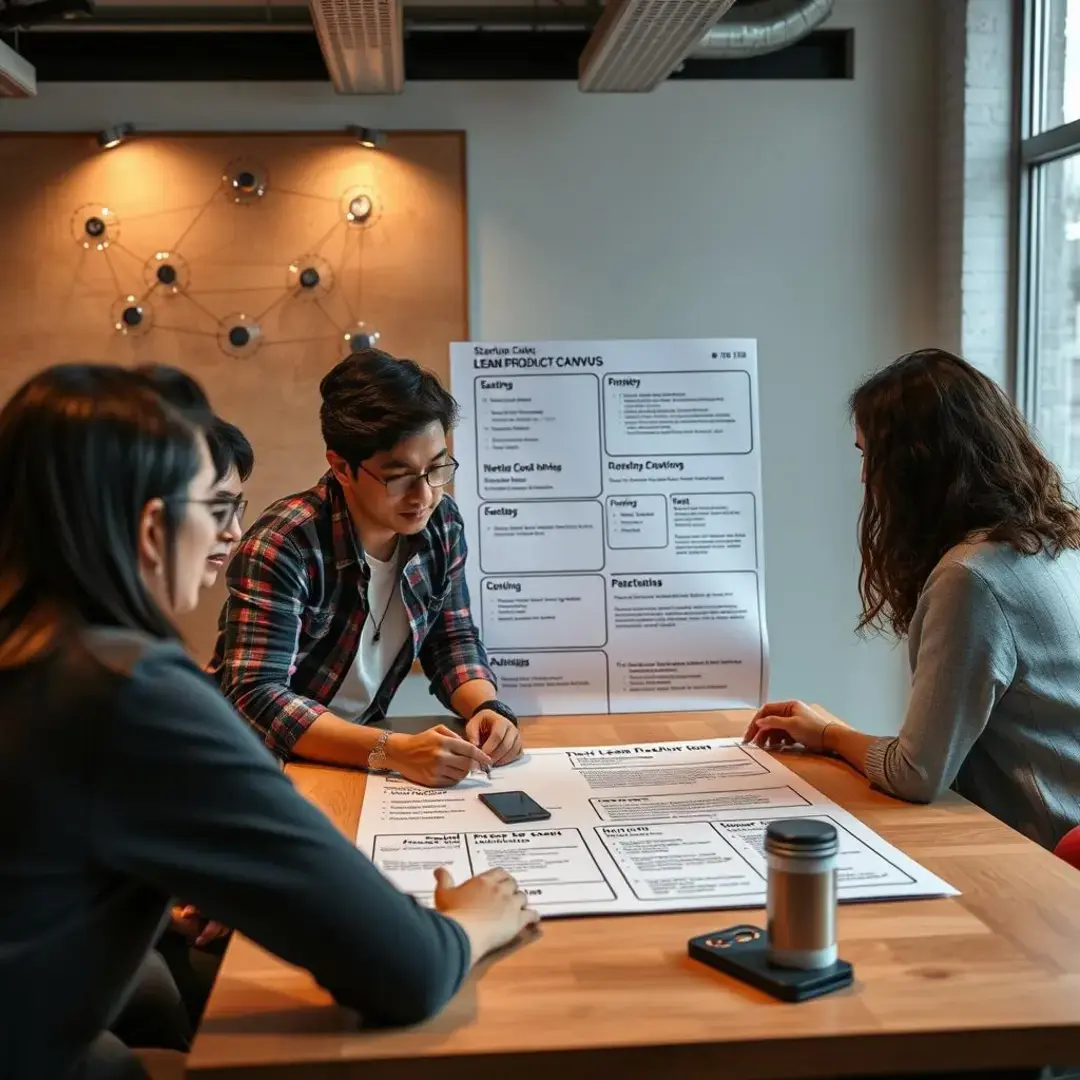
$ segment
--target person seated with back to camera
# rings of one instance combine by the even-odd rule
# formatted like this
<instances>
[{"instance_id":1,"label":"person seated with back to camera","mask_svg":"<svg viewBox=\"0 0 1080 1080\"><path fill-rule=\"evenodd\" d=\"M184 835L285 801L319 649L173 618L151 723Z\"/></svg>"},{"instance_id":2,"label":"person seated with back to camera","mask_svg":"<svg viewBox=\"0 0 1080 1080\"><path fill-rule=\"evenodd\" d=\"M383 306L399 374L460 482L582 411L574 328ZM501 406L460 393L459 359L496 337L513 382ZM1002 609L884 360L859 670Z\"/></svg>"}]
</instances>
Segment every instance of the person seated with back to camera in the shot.
<instances>
[{"instance_id":1,"label":"person seated with back to camera","mask_svg":"<svg viewBox=\"0 0 1080 1080\"><path fill-rule=\"evenodd\" d=\"M515 715L496 695L495 679L471 614L465 570L467 552L463 520L455 503L445 492L457 467L446 441L457 416L457 404L430 371L370 348L340 362L321 382L321 425L330 469L314 487L271 505L249 530L227 570L229 593L220 617L218 641L210 668L226 696L276 753L332 764L390 770L425 786L450 786L477 767L502 766L522 752ZM364 726L381 718L418 657L438 700L466 722L465 739L441 724L413 736Z\"/></svg>"},{"instance_id":2,"label":"person seated with back to camera","mask_svg":"<svg viewBox=\"0 0 1080 1080\"><path fill-rule=\"evenodd\" d=\"M931 802L950 787L1013 828L1051 849L1080 819L1080 511L1064 491L1061 476L1037 444L1019 412L993 381L959 358L941 350L926 349L901 358L857 388L850 403L857 445L863 455L864 498L860 521L862 628L887 626L898 636L907 636L912 675L911 695L902 728L895 738L863 734L820 708L797 701L767 703L754 716L745 737L765 747L801 746L842 757L887 793L913 802Z\"/></svg>"}]
</instances>

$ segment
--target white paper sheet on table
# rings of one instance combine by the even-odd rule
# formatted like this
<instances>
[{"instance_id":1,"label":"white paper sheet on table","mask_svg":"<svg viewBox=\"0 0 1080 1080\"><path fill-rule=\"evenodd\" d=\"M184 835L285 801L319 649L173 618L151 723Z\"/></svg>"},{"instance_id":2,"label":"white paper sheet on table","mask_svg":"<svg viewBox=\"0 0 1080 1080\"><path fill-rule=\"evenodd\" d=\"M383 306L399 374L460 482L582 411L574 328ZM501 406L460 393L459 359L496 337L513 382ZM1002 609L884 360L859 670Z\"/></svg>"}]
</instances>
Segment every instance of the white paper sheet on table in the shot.
<instances>
[{"instance_id":1,"label":"white paper sheet on table","mask_svg":"<svg viewBox=\"0 0 1080 1080\"><path fill-rule=\"evenodd\" d=\"M452 789L427 789L390 775L369 777L356 843L399 888L430 904L435 867L447 866L457 882L495 866L511 872L542 916L757 907L765 902L764 832L769 820L807 816L830 821L840 833L839 894L841 902L957 895L955 889L892 846L767 753L728 739L596 747L531 750L519 761L495 770L490 780L477 772ZM523 826L506 826L477 798L481 792L523 790L552 813L549 821Z\"/></svg>"}]
</instances>

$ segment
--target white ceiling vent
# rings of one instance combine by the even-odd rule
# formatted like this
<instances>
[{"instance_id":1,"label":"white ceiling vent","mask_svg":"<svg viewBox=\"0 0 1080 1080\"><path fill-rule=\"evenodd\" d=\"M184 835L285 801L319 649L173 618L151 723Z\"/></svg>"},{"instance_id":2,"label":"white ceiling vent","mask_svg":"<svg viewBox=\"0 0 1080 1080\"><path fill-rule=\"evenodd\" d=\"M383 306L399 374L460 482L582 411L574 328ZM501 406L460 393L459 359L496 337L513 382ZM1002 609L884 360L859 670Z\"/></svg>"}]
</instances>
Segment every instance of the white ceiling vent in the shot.
<instances>
[{"instance_id":1,"label":"white ceiling vent","mask_svg":"<svg viewBox=\"0 0 1080 1080\"><path fill-rule=\"evenodd\" d=\"M15 97L22 98L36 96L36 72L34 67L5 43L0 42L0 97Z\"/></svg>"},{"instance_id":2,"label":"white ceiling vent","mask_svg":"<svg viewBox=\"0 0 1080 1080\"><path fill-rule=\"evenodd\" d=\"M385 94L402 92L404 82L402 0L309 0L312 18L327 68L336 91L343 94Z\"/></svg>"},{"instance_id":3,"label":"white ceiling vent","mask_svg":"<svg viewBox=\"0 0 1080 1080\"><path fill-rule=\"evenodd\" d=\"M735 0L609 0L581 56L579 68L579 89L586 91L650 91L663 82L686 56L701 43L703 37L731 7Z\"/></svg>"}]
</instances>

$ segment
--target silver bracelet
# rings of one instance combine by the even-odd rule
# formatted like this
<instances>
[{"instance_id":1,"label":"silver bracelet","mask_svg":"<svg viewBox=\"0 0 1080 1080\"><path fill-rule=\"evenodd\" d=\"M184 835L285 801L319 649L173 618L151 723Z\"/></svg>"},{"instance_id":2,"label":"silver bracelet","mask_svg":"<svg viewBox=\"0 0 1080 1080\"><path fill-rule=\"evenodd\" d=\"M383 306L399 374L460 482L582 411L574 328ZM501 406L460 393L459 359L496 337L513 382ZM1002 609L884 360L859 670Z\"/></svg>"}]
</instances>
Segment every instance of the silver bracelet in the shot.
<instances>
[{"instance_id":1,"label":"silver bracelet","mask_svg":"<svg viewBox=\"0 0 1080 1080\"><path fill-rule=\"evenodd\" d=\"M379 736L368 755L367 768L372 771L379 772L389 772L390 768L387 762L386 747L391 736L392 731L384 731Z\"/></svg>"}]
</instances>

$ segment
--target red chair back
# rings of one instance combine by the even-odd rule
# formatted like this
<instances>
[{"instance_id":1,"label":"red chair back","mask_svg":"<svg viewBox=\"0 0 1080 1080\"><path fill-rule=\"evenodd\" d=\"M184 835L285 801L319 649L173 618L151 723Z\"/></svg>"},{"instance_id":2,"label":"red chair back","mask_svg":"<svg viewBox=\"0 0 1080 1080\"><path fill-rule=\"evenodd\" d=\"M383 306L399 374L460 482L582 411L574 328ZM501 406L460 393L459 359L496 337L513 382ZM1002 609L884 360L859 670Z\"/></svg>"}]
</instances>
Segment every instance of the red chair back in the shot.
<instances>
[{"instance_id":1,"label":"red chair back","mask_svg":"<svg viewBox=\"0 0 1080 1080\"><path fill-rule=\"evenodd\" d=\"M1069 831L1060 841L1054 850L1054 854L1076 868L1080 870L1080 825Z\"/></svg>"}]
</instances>

